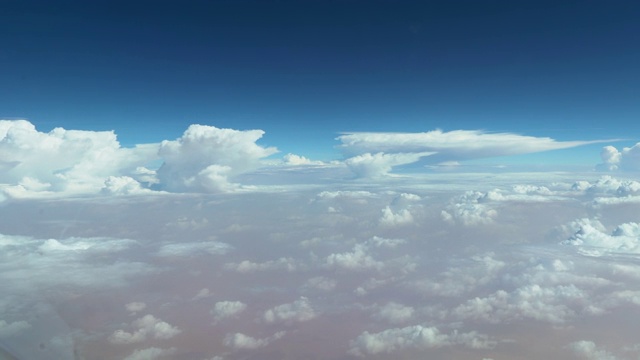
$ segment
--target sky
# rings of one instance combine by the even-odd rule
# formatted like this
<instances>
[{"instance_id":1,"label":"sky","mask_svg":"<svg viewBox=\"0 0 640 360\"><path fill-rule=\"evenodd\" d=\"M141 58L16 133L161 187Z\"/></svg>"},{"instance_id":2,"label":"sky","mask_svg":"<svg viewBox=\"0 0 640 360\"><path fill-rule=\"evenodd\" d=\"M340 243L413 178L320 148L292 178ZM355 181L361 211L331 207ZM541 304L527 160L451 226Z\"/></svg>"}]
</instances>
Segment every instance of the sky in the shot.
<instances>
[{"instance_id":1,"label":"sky","mask_svg":"<svg viewBox=\"0 0 640 360\"><path fill-rule=\"evenodd\" d=\"M245 1L23 1L0 2L0 359L68 360L415 359L638 359L640 351L636 330L640 314L640 204L639 67L640 5L630 1Z\"/></svg>"},{"instance_id":2,"label":"sky","mask_svg":"<svg viewBox=\"0 0 640 360\"><path fill-rule=\"evenodd\" d=\"M264 144L327 161L339 156L333 149L339 132L366 131L414 132L465 129L552 137L561 140L628 139L638 114L637 101L640 53L635 43L640 9L634 2L564 1L489 1L373 1L344 1L94 1L4 1L1 16L2 117L29 120L44 132L56 127L91 130L115 130L124 146L176 138L192 123L246 130L265 130Z\"/></svg>"}]
</instances>

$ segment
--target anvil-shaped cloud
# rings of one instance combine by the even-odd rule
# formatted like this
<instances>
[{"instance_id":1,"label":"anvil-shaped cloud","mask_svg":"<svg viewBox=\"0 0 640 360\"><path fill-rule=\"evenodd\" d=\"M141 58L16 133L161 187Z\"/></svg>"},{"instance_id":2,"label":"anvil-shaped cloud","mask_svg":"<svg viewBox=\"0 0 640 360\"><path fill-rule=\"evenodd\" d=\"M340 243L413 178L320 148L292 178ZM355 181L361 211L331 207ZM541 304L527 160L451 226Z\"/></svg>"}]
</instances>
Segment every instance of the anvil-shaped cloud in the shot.
<instances>
[{"instance_id":1,"label":"anvil-shaped cloud","mask_svg":"<svg viewBox=\"0 0 640 360\"><path fill-rule=\"evenodd\" d=\"M405 159L408 154L423 155L414 157L415 162L422 158L433 164L451 161L459 161L500 156L515 155L570 148L605 141L557 141L548 137L538 137L526 136L510 133L488 133L478 130L459 130L444 132L440 129L427 132L413 133L368 132L344 133L337 138L341 143L339 147L344 155L352 159L377 154L381 157L385 154L402 154ZM390 164L390 166L399 165L398 161ZM400 164L406 164L406 160Z\"/></svg>"}]
</instances>

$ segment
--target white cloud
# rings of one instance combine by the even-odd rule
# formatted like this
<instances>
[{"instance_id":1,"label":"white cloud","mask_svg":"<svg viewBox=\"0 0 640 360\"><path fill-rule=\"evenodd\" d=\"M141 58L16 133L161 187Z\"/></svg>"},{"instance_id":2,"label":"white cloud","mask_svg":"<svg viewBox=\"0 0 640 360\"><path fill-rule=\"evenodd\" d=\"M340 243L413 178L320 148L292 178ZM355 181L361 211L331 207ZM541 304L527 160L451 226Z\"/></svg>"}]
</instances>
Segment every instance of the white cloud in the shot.
<instances>
[{"instance_id":1,"label":"white cloud","mask_svg":"<svg viewBox=\"0 0 640 360\"><path fill-rule=\"evenodd\" d=\"M612 146L607 146L602 149L601 153L602 163L597 165L597 170L612 171L616 170L631 171L636 171L640 170L640 142L631 147L624 147L621 151Z\"/></svg>"},{"instance_id":2,"label":"white cloud","mask_svg":"<svg viewBox=\"0 0 640 360\"><path fill-rule=\"evenodd\" d=\"M196 191L215 192L232 190L238 186L230 182L233 177L237 175L259 167L259 160L277 152L276 148L265 148L255 143L263 136L264 132L260 130L254 130L242 131L230 129L220 129L212 126L198 125L191 125L180 138L174 141L163 141L160 146L159 153L164 162L157 172L158 177L163 188L173 191Z\"/></svg>"},{"instance_id":3,"label":"white cloud","mask_svg":"<svg viewBox=\"0 0 640 360\"><path fill-rule=\"evenodd\" d=\"M246 310L247 306L246 304L239 301L220 301L215 304L213 309L211 312L214 316L214 318L218 321L229 317L233 317L238 315Z\"/></svg>"},{"instance_id":4,"label":"white cloud","mask_svg":"<svg viewBox=\"0 0 640 360\"><path fill-rule=\"evenodd\" d=\"M609 234L606 232L606 228L597 220L584 218L575 221L565 226L565 230L573 234L570 238L562 242L561 244L577 246L583 254L600 255L607 253L629 253L636 254L640 253L640 223L625 223L618 226Z\"/></svg>"},{"instance_id":5,"label":"white cloud","mask_svg":"<svg viewBox=\"0 0 640 360\"><path fill-rule=\"evenodd\" d=\"M463 195L456 198L448 205L446 209L441 212L441 216L444 221L453 224L460 222L464 225L475 225L488 224L492 223L497 216L498 212L487 203L491 200L501 199L501 194L496 191L492 191L484 193L480 192L468 191Z\"/></svg>"},{"instance_id":6,"label":"white cloud","mask_svg":"<svg viewBox=\"0 0 640 360\"><path fill-rule=\"evenodd\" d=\"M500 290L486 297L477 297L466 302L453 309L452 314L462 320L477 320L494 324L521 319L532 319L552 323L563 323L570 318L576 316L576 311L568 304L577 303L585 297L585 292L573 285L543 286L536 284L530 284L519 288L512 292Z\"/></svg>"},{"instance_id":7,"label":"white cloud","mask_svg":"<svg viewBox=\"0 0 640 360\"><path fill-rule=\"evenodd\" d=\"M324 162L320 161L314 161L302 156L290 153L289 153L283 157L284 163L286 165L294 166L313 165L326 165Z\"/></svg>"},{"instance_id":8,"label":"white cloud","mask_svg":"<svg viewBox=\"0 0 640 360\"><path fill-rule=\"evenodd\" d=\"M317 194L317 198L321 200L328 199L362 199L371 198L377 196L373 193L368 191L361 190L359 191L349 190L342 190L338 191L323 191Z\"/></svg>"},{"instance_id":9,"label":"white cloud","mask_svg":"<svg viewBox=\"0 0 640 360\"><path fill-rule=\"evenodd\" d=\"M132 332L128 332L120 329L113 332L109 337L109 342L116 344L125 344L136 343L144 341L149 337L152 337L156 339L169 339L181 333L183 331L149 314L136 320L131 323Z\"/></svg>"},{"instance_id":10,"label":"white cloud","mask_svg":"<svg viewBox=\"0 0 640 360\"><path fill-rule=\"evenodd\" d=\"M245 334L241 333L227 334L224 340L224 344L229 347L236 349L256 349L264 347L268 345L272 342L281 338L287 333L283 331L280 331L269 337L265 338L254 338Z\"/></svg>"},{"instance_id":11,"label":"white cloud","mask_svg":"<svg viewBox=\"0 0 640 360\"><path fill-rule=\"evenodd\" d=\"M102 194L113 195L123 195L146 194L154 193L154 191L147 189L142 187L140 183L134 179L128 176L110 176L104 181L104 186L101 190Z\"/></svg>"},{"instance_id":12,"label":"white cloud","mask_svg":"<svg viewBox=\"0 0 640 360\"><path fill-rule=\"evenodd\" d=\"M180 242L163 245L157 252L157 256L165 257L192 256L202 253L213 255L224 254L230 251L231 246L225 243L213 241L205 241L201 242Z\"/></svg>"},{"instance_id":13,"label":"white cloud","mask_svg":"<svg viewBox=\"0 0 640 360\"><path fill-rule=\"evenodd\" d=\"M373 153L366 153L349 158L345 162L346 166L359 178L374 178L386 175L396 166L408 164L416 162L421 158L433 154L428 152L414 153L401 153L387 154L382 152Z\"/></svg>"},{"instance_id":14,"label":"white cloud","mask_svg":"<svg viewBox=\"0 0 640 360\"><path fill-rule=\"evenodd\" d=\"M176 354L177 350L176 348L172 348L164 349L153 347L143 349L139 350L135 350L132 354L123 359L125 360L152 360L164 358L171 359Z\"/></svg>"},{"instance_id":15,"label":"white cloud","mask_svg":"<svg viewBox=\"0 0 640 360\"><path fill-rule=\"evenodd\" d=\"M280 305L266 311L263 315L263 320L268 323L285 323L290 324L296 322L304 322L313 319L317 316L307 297L299 297L301 298L293 302Z\"/></svg>"},{"instance_id":16,"label":"white cloud","mask_svg":"<svg viewBox=\"0 0 640 360\"><path fill-rule=\"evenodd\" d=\"M0 281L3 285L4 291L18 293L27 292L34 288L45 289L54 289L67 286L80 287L95 287L104 289L125 285L129 277L134 275L138 276L153 273L154 267L149 264L133 260L124 255L126 250L131 250L138 247L138 242L133 240L101 237L87 238L74 237L63 239L36 239L28 237L5 235L0 234Z\"/></svg>"},{"instance_id":17,"label":"white cloud","mask_svg":"<svg viewBox=\"0 0 640 360\"><path fill-rule=\"evenodd\" d=\"M401 209L395 212L388 206L382 209L382 215L378 222L383 226L387 226L391 227L414 223L413 222L414 220L412 213L407 209Z\"/></svg>"},{"instance_id":18,"label":"white cloud","mask_svg":"<svg viewBox=\"0 0 640 360\"><path fill-rule=\"evenodd\" d=\"M463 333L453 332L449 334L442 333L437 327L425 327L420 325L408 326L410 327L388 329L377 333L370 333L366 331L350 342L350 348L349 352L353 355L364 357L370 355L385 353L390 353L408 348L413 349L421 349L438 348L448 346L462 345L474 349L487 349L492 348L497 344L485 335L474 332Z\"/></svg>"},{"instance_id":19,"label":"white cloud","mask_svg":"<svg viewBox=\"0 0 640 360\"><path fill-rule=\"evenodd\" d=\"M225 269L239 272L240 273L249 273L265 271L284 270L290 272L294 272L300 268L300 264L293 258L283 258L285 257L275 260L271 260L259 263L246 260L239 263L228 263L224 265Z\"/></svg>"},{"instance_id":20,"label":"white cloud","mask_svg":"<svg viewBox=\"0 0 640 360\"><path fill-rule=\"evenodd\" d=\"M374 133L370 132L356 133L347 133L337 138L342 143L340 147L348 155L371 153L394 153L415 154L427 152L433 152L437 153L427 158L434 163L440 163L448 161L457 161L498 156L513 155L569 148L594 143L585 141L573 141L561 142L545 137L540 138L507 133L486 133L476 130L460 130L445 132L438 130L420 133Z\"/></svg>"},{"instance_id":21,"label":"white cloud","mask_svg":"<svg viewBox=\"0 0 640 360\"><path fill-rule=\"evenodd\" d=\"M23 197L50 196L56 194L72 194L95 193L100 191L109 177L128 177L129 187L135 187L135 181L146 164L157 158L157 145L140 145L134 148L121 148L113 132L103 132L72 130L56 128L47 133L37 131L34 125L25 120L0 120L0 169L0 184L5 183L4 192L13 197Z\"/></svg>"},{"instance_id":22,"label":"white cloud","mask_svg":"<svg viewBox=\"0 0 640 360\"><path fill-rule=\"evenodd\" d=\"M368 243L376 247L395 248L399 246L407 243L407 241L403 239L392 239L375 236L370 239L369 239Z\"/></svg>"},{"instance_id":23,"label":"white cloud","mask_svg":"<svg viewBox=\"0 0 640 360\"><path fill-rule=\"evenodd\" d=\"M367 244L356 244L351 252L337 253L329 255L326 259L326 265L331 268L356 271L361 271L373 269L381 269L384 265L383 263L374 259L369 253Z\"/></svg>"},{"instance_id":24,"label":"white cloud","mask_svg":"<svg viewBox=\"0 0 640 360\"><path fill-rule=\"evenodd\" d=\"M413 317L415 310L412 306L407 306L394 302L390 302L385 305L381 306L377 309L376 313L373 314L373 318L377 320L388 322L392 324L398 324L403 323L409 320Z\"/></svg>"},{"instance_id":25,"label":"white cloud","mask_svg":"<svg viewBox=\"0 0 640 360\"><path fill-rule=\"evenodd\" d=\"M590 341L582 340L581 341L577 341L570 344L569 347L576 355L584 359L593 360L617 360L618 358L605 350L599 349L594 342Z\"/></svg>"}]
</instances>

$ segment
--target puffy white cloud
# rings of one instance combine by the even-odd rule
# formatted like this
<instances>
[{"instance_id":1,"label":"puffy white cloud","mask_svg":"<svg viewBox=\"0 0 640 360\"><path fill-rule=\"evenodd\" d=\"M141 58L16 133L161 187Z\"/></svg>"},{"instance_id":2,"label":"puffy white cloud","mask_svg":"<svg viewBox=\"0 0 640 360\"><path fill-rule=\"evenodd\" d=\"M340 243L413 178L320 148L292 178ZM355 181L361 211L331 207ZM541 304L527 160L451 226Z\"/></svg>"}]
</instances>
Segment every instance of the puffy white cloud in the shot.
<instances>
[{"instance_id":1,"label":"puffy white cloud","mask_svg":"<svg viewBox=\"0 0 640 360\"><path fill-rule=\"evenodd\" d=\"M363 199L375 197L377 195L371 192L362 190L358 191L350 190L341 190L337 191L323 191L319 193L315 196L320 200L329 199Z\"/></svg>"},{"instance_id":2,"label":"puffy white cloud","mask_svg":"<svg viewBox=\"0 0 640 360\"><path fill-rule=\"evenodd\" d=\"M213 192L233 190L237 185L230 182L232 177L258 167L260 159L272 155L278 151L274 148L265 148L255 143L263 136L264 132L260 130L241 131L232 129L222 129L211 126L199 125L191 125L180 138L174 141L163 141L158 152L164 163L156 173L163 188L173 191L200 191Z\"/></svg>"},{"instance_id":3,"label":"puffy white cloud","mask_svg":"<svg viewBox=\"0 0 640 360\"><path fill-rule=\"evenodd\" d=\"M438 130L419 133L374 133L370 132L358 133L347 133L337 138L342 143L340 147L346 154L383 153L394 153L415 154L427 152L437 153L428 158L434 163L510 155L522 154L575 147L601 141L573 141L561 142L545 137L535 137L506 133L486 133L476 130L460 130L445 132Z\"/></svg>"},{"instance_id":4,"label":"puffy white cloud","mask_svg":"<svg viewBox=\"0 0 640 360\"><path fill-rule=\"evenodd\" d=\"M346 166L359 178L374 178L386 175L396 166L408 164L416 162L421 158L433 154L428 152L414 153L399 153L387 154L382 152L373 153L366 153L349 158L345 162Z\"/></svg>"},{"instance_id":5,"label":"puffy white cloud","mask_svg":"<svg viewBox=\"0 0 640 360\"><path fill-rule=\"evenodd\" d=\"M486 203L491 200L501 199L501 194L495 191L483 193L479 192L469 191L463 195L456 198L448 205L446 209L441 212L441 216L444 221L453 224L458 222L464 225L475 225L492 223L497 216L497 211Z\"/></svg>"},{"instance_id":6,"label":"puffy white cloud","mask_svg":"<svg viewBox=\"0 0 640 360\"><path fill-rule=\"evenodd\" d=\"M609 235L600 221L586 218L575 221L565 226L565 230L573 234L570 238L562 242L562 244L575 246L579 247L582 253L592 255L601 255L607 253L631 253L635 254L640 253L640 224L636 223L625 223L618 226Z\"/></svg>"},{"instance_id":7,"label":"puffy white cloud","mask_svg":"<svg viewBox=\"0 0 640 360\"><path fill-rule=\"evenodd\" d=\"M296 322L304 322L313 319L317 316L307 297L300 297L299 299L291 303L282 304L266 311L263 315L263 320L268 323L285 323L290 324Z\"/></svg>"},{"instance_id":8,"label":"puffy white cloud","mask_svg":"<svg viewBox=\"0 0 640 360\"><path fill-rule=\"evenodd\" d=\"M136 178L142 179L139 172L151 161L157 159L157 145L140 145L133 148L121 148L114 133L105 131L100 132L92 131L68 130L56 128L47 133L37 131L34 125L25 120L0 120L0 183L5 183L4 192L14 197L23 197L44 196L60 193L66 194L93 193L100 191L109 177L129 176L129 186L135 187L134 182Z\"/></svg>"},{"instance_id":9,"label":"puffy white cloud","mask_svg":"<svg viewBox=\"0 0 640 360\"><path fill-rule=\"evenodd\" d=\"M131 326L135 331L129 332L120 329L113 332L109 337L109 341L114 344L125 344L136 343L144 341L149 337L152 337L156 339L169 339L181 333L183 331L149 314L132 322Z\"/></svg>"},{"instance_id":10,"label":"puffy white cloud","mask_svg":"<svg viewBox=\"0 0 640 360\"><path fill-rule=\"evenodd\" d=\"M285 257L275 260L271 260L259 263L246 260L239 263L228 263L224 265L224 269L235 271L242 273L249 273L265 271L284 270L289 272L293 272L299 269L301 265L293 258L283 258Z\"/></svg>"},{"instance_id":11,"label":"puffy white cloud","mask_svg":"<svg viewBox=\"0 0 640 360\"><path fill-rule=\"evenodd\" d=\"M640 182L633 180L620 180L610 176L603 176L593 183L585 182L576 182L573 188L577 190L582 190L586 193L593 196L602 196L606 195L625 196L636 195L640 194Z\"/></svg>"},{"instance_id":12,"label":"puffy white cloud","mask_svg":"<svg viewBox=\"0 0 640 360\"><path fill-rule=\"evenodd\" d=\"M143 349L139 350L135 350L132 354L123 359L125 360L152 360L164 358L170 359L176 354L177 350L176 348L171 348L165 349L153 347Z\"/></svg>"},{"instance_id":13,"label":"puffy white cloud","mask_svg":"<svg viewBox=\"0 0 640 360\"><path fill-rule=\"evenodd\" d=\"M461 320L478 320L494 324L527 318L552 323L563 323L568 319L576 315L576 311L568 304L576 303L585 298L585 292L573 285L543 286L536 284L531 284L519 288L511 293L501 289L486 297L477 297L468 301L452 310L452 314Z\"/></svg>"},{"instance_id":14,"label":"puffy white cloud","mask_svg":"<svg viewBox=\"0 0 640 360\"><path fill-rule=\"evenodd\" d=\"M115 195L122 195L145 194L154 193L154 191L147 189L142 187L140 183L134 179L128 176L110 176L104 181L104 186L101 190L102 194Z\"/></svg>"},{"instance_id":15,"label":"puffy white cloud","mask_svg":"<svg viewBox=\"0 0 640 360\"><path fill-rule=\"evenodd\" d=\"M287 165L293 166L310 165L326 165L324 162L320 161L314 161L302 156L290 153L289 153L283 157L284 164Z\"/></svg>"},{"instance_id":16,"label":"puffy white cloud","mask_svg":"<svg viewBox=\"0 0 640 360\"><path fill-rule=\"evenodd\" d=\"M356 244L352 251L348 252L331 254L326 259L326 265L331 268L358 271L363 271L373 269L380 269L384 266L383 262L375 260L369 253L369 247L365 244Z\"/></svg>"},{"instance_id":17,"label":"puffy white cloud","mask_svg":"<svg viewBox=\"0 0 640 360\"><path fill-rule=\"evenodd\" d=\"M265 338L254 338L245 334L241 333L227 334L224 340L224 344L229 347L236 349L256 349L264 347L268 345L272 342L281 338L287 333L283 331L280 331L269 337Z\"/></svg>"},{"instance_id":18,"label":"puffy white cloud","mask_svg":"<svg viewBox=\"0 0 640 360\"><path fill-rule=\"evenodd\" d=\"M621 151L612 146L607 146L602 149L601 153L602 163L596 166L597 170L612 171L617 170L632 171L636 171L640 170L640 142L631 147L624 147Z\"/></svg>"},{"instance_id":19,"label":"puffy white cloud","mask_svg":"<svg viewBox=\"0 0 640 360\"><path fill-rule=\"evenodd\" d=\"M392 239L375 236L370 239L369 239L367 243L372 245L376 247L395 248L399 246L407 243L407 241L403 239Z\"/></svg>"},{"instance_id":20,"label":"puffy white cloud","mask_svg":"<svg viewBox=\"0 0 640 360\"><path fill-rule=\"evenodd\" d=\"M409 320L413 317L415 310L412 306L407 306L394 302L390 302L383 306L380 306L377 310L373 315L374 318L381 321L385 321L394 324L398 324L403 323Z\"/></svg>"},{"instance_id":21,"label":"puffy white cloud","mask_svg":"<svg viewBox=\"0 0 640 360\"><path fill-rule=\"evenodd\" d=\"M391 227L403 225L407 224L411 224L414 220L412 213L407 209L401 209L395 212L388 206L382 209L382 215L378 222L383 226L387 226Z\"/></svg>"},{"instance_id":22,"label":"puffy white cloud","mask_svg":"<svg viewBox=\"0 0 640 360\"><path fill-rule=\"evenodd\" d=\"M232 317L236 316L246 310L247 306L246 304L239 301L220 301L215 304L213 309L211 312L216 320L221 320L225 318Z\"/></svg>"},{"instance_id":23,"label":"puffy white cloud","mask_svg":"<svg viewBox=\"0 0 640 360\"><path fill-rule=\"evenodd\" d=\"M619 359L619 358L605 350L598 348L594 342L585 340L580 340L582 341L577 341L570 344L569 347L576 355L584 359L593 360L615 360Z\"/></svg>"},{"instance_id":24,"label":"puffy white cloud","mask_svg":"<svg viewBox=\"0 0 640 360\"><path fill-rule=\"evenodd\" d=\"M474 349L487 349L495 346L496 342L490 339L485 335L476 332L460 333L454 331L450 334L442 333L437 327L425 327L421 325L415 325L402 328L395 328L389 329L376 333L370 333L366 331L350 342L350 348L349 353L358 356L364 356L383 353L390 353L408 348L413 349L421 349L438 348L448 346L462 345Z\"/></svg>"}]
</instances>

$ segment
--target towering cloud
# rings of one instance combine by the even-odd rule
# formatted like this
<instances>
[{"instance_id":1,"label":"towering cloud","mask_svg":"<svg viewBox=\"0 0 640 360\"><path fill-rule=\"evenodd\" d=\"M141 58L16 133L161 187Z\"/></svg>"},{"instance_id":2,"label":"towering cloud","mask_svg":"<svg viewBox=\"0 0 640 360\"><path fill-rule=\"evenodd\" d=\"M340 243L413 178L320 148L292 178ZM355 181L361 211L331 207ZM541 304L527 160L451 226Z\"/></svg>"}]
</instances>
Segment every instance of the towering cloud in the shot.
<instances>
[{"instance_id":1,"label":"towering cloud","mask_svg":"<svg viewBox=\"0 0 640 360\"><path fill-rule=\"evenodd\" d=\"M601 156L603 163L596 166L600 170L606 170L610 171L615 170L621 170L636 171L640 170L640 142L631 147L624 147L621 151L612 146L607 146L602 149Z\"/></svg>"},{"instance_id":2,"label":"towering cloud","mask_svg":"<svg viewBox=\"0 0 640 360\"><path fill-rule=\"evenodd\" d=\"M127 181L144 181L140 175L145 172L141 170L148 163L156 158L157 147L152 145L140 145L134 148L122 148L112 131L85 131L56 128L47 133L37 131L34 125L25 120L0 120L0 184L8 184L7 192L11 195L18 196L31 193L62 193L82 193L99 191L110 176L128 176ZM113 189L123 187L113 184L117 181L112 177L109 187ZM137 186L129 184L129 189Z\"/></svg>"},{"instance_id":3,"label":"towering cloud","mask_svg":"<svg viewBox=\"0 0 640 360\"><path fill-rule=\"evenodd\" d=\"M199 125L191 125L180 138L174 141L163 141L160 146L159 153L164 162L158 172L158 176L163 188L172 191L224 191L232 189L238 185L230 182L230 178L241 173L254 169L259 166L259 160L277 152L273 147L265 148L255 143L265 133L260 130L254 130L242 131L230 129L222 129L211 126Z\"/></svg>"}]
</instances>

